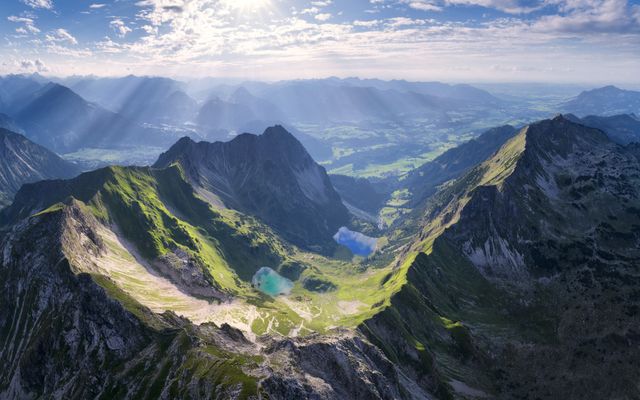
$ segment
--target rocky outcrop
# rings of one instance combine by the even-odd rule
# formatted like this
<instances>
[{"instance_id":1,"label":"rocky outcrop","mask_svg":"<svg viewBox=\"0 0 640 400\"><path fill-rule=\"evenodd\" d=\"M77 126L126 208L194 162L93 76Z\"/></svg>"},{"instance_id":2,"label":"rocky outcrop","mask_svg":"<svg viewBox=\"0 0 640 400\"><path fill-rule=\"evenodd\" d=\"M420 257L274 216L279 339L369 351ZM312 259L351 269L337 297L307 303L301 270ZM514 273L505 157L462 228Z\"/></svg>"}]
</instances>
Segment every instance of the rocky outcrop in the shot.
<instances>
[{"instance_id":1,"label":"rocky outcrop","mask_svg":"<svg viewBox=\"0 0 640 400\"><path fill-rule=\"evenodd\" d=\"M431 398L428 394L404 377L394 364L389 361L380 350L352 332L337 332L328 336L314 335L304 338L277 340L267 339L265 354L270 358L270 363L278 365L277 373L262 381L261 386L275 399L427 399Z\"/></svg>"}]
</instances>

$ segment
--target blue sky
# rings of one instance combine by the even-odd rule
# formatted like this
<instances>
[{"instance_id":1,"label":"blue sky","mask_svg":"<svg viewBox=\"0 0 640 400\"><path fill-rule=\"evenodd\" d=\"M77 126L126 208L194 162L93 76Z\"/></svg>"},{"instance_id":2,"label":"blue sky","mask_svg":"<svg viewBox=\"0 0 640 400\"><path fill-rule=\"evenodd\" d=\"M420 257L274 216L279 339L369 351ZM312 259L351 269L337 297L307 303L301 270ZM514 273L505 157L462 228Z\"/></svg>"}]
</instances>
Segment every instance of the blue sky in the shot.
<instances>
[{"instance_id":1,"label":"blue sky","mask_svg":"<svg viewBox=\"0 0 640 400\"><path fill-rule=\"evenodd\" d=\"M0 73L35 72L52 75L94 74L99 75L150 74L184 78L209 76L267 80L335 76L350 76L475 82L486 81L513 81L639 83L640 59L640 0L290 0L3 0L0 9L1 60Z\"/></svg>"}]
</instances>

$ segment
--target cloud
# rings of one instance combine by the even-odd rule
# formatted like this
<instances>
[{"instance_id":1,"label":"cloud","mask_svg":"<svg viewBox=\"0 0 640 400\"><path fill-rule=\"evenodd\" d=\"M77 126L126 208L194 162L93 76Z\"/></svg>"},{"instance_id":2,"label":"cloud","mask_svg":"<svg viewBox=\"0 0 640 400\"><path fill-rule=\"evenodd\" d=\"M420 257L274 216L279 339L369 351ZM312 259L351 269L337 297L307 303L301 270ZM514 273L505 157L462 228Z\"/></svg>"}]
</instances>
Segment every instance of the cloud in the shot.
<instances>
[{"instance_id":1,"label":"cloud","mask_svg":"<svg viewBox=\"0 0 640 400\"><path fill-rule=\"evenodd\" d=\"M127 26L126 25L122 19L116 18L110 22L110 26L111 28L116 34L119 38L123 38L128 34L126 33L132 32L132 29Z\"/></svg>"},{"instance_id":2,"label":"cloud","mask_svg":"<svg viewBox=\"0 0 640 400\"><path fill-rule=\"evenodd\" d=\"M544 16L531 25L535 30L586 34L609 33L640 33L640 5L631 5L625 0L556 0L554 2L560 13L558 14Z\"/></svg>"},{"instance_id":3,"label":"cloud","mask_svg":"<svg viewBox=\"0 0 640 400\"><path fill-rule=\"evenodd\" d=\"M316 15L315 16L314 18L319 21L327 21L332 18L332 14L328 13L320 13Z\"/></svg>"},{"instance_id":4,"label":"cloud","mask_svg":"<svg viewBox=\"0 0 640 400\"><path fill-rule=\"evenodd\" d=\"M362 27L371 28L376 26L380 24L380 20L355 20L354 22L353 20L353 25L357 27Z\"/></svg>"},{"instance_id":5,"label":"cloud","mask_svg":"<svg viewBox=\"0 0 640 400\"><path fill-rule=\"evenodd\" d=\"M36 27L33 19L32 18L13 16L6 17L8 21L16 23L23 24L23 26L17 28L15 32L22 34L28 34L26 33L37 34L41 30Z\"/></svg>"},{"instance_id":6,"label":"cloud","mask_svg":"<svg viewBox=\"0 0 640 400\"><path fill-rule=\"evenodd\" d=\"M66 43L74 45L77 45L78 43L77 39L66 30L67 29L59 28L55 30L48 33L45 38L48 42L57 43Z\"/></svg>"},{"instance_id":7,"label":"cloud","mask_svg":"<svg viewBox=\"0 0 640 400\"><path fill-rule=\"evenodd\" d=\"M36 9L40 8L45 9L49 9L49 10L53 9L53 1L51 0L21 0L21 2L30 7Z\"/></svg>"},{"instance_id":8,"label":"cloud","mask_svg":"<svg viewBox=\"0 0 640 400\"><path fill-rule=\"evenodd\" d=\"M444 0L445 5L459 5L478 6L498 10L510 14L527 14L542 9L547 3L547 1L539 1L530 6L531 2L527 2L518 0Z\"/></svg>"},{"instance_id":9,"label":"cloud","mask_svg":"<svg viewBox=\"0 0 640 400\"><path fill-rule=\"evenodd\" d=\"M106 5L107 4L99 3L94 3L88 6L90 7L88 8L93 9L100 9L105 7Z\"/></svg>"},{"instance_id":10,"label":"cloud","mask_svg":"<svg viewBox=\"0 0 640 400\"><path fill-rule=\"evenodd\" d=\"M411 8L422 11L441 11L443 8L440 6L432 3L432 2L425 0L409 0L404 2Z\"/></svg>"},{"instance_id":11,"label":"cloud","mask_svg":"<svg viewBox=\"0 0 640 400\"><path fill-rule=\"evenodd\" d=\"M18 62L20 69L27 72L46 72L49 70L43 61L39 59L31 60L23 59Z\"/></svg>"},{"instance_id":12,"label":"cloud","mask_svg":"<svg viewBox=\"0 0 640 400\"><path fill-rule=\"evenodd\" d=\"M39 41L35 17L31 15L12 16L7 19L16 24L17 34L5 37L6 47L22 53L21 57L43 58L55 71L59 68L43 54L71 56L83 61L73 64L103 71L109 68L116 71L184 75L222 75L274 79L336 75L350 75L416 79L492 79L588 80L595 76L606 76L597 71L615 71L615 75L637 80L635 71L640 70L640 7L623 0L415 0L375 0L365 7L378 9L375 19L368 19L366 10L345 10L344 18L335 18L339 13L329 1L304 1L308 8L297 10L278 8L278 0L261 0L261 4L271 4L257 11L240 8L233 0L142 0L135 3L134 11L108 21L113 34L88 44L89 48L78 49L78 40L65 31L72 39L59 32L49 32ZM450 20L447 13L434 13L437 9L454 5L482 6L502 10L510 15L498 17L482 17L466 20ZM539 12L526 15L522 13L545 4ZM115 42L125 36L130 40Z\"/></svg>"}]
</instances>

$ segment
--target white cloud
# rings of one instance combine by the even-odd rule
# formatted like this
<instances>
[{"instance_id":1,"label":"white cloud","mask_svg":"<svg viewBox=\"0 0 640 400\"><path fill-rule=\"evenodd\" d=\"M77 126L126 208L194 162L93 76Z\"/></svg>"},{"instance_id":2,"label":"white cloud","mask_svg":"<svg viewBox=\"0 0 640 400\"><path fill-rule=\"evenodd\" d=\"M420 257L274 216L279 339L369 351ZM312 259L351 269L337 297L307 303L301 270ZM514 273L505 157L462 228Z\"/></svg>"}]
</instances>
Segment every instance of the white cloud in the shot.
<instances>
[{"instance_id":1,"label":"white cloud","mask_svg":"<svg viewBox=\"0 0 640 400\"><path fill-rule=\"evenodd\" d=\"M380 24L380 20L356 20L352 22L354 26L361 27L371 28L376 26Z\"/></svg>"},{"instance_id":2,"label":"white cloud","mask_svg":"<svg viewBox=\"0 0 640 400\"><path fill-rule=\"evenodd\" d=\"M405 1L405 2L409 7L417 10L426 11L441 11L442 7L433 3L433 2L425 0L407 0L409 1Z\"/></svg>"},{"instance_id":3,"label":"white cloud","mask_svg":"<svg viewBox=\"0 0 640 400\"><path fill-rule=\"evenodd\" d=\"M18 65L21 70L27 72L47 72L49 69L43 61L39 59L32 60L26 59L18 61Z\"/></svg>"},{"instance_id":4,"label":"white cloud","mask_svg":"<svg viewBox=\"0 0 640 400\"><path fill-rule=\"evenodd\" d=\"M16 23L23 24L23 26L17 28L16 31L17 33L24 34L28 33L35 34L39 33L41 31L35 25L34 21L32 18L13 16L6 17L8 21Z\"/></svg>"},{"instance_id":5,"label":"white cloud","mask_svg":"<svg viewBox=\"0 0 640 400\"><path fill-rule=\"evenodd\" d=\"M55 43L67 43L73 45L77 45L78 43L77 39L72 35L65 29L59 28L48 33L45 38L48 42Z\"/></svg>"},{"instance_id":6,"label":"white cloud","mask_svg":"<svg viewBox=\"0 0 640 400\"><path fill-rule=\"evenodd\" d=\"M128 33L132 31L132 29L127 26L126 25L122 19L116 18L110 22L110 26L111 28L116 34L119 38L124 38L127 34Z\"/></svg>"},{"instance_id":7,"label":"white cloud","mask_svg":"<svg viewBox=\"0 0 640 400\"><path fill-rule=\"evenodd\" d=\"M327 21L332 18L332 14L328 13L322 13L315 15L315 17L314 18L319 21Z\"/></svg>"},{"instance_id":8,"label":"white cloud","mask_svg":"<svg viewBox=\"0 0 640 400\"><path fill-rule=\"evenodd\" d=\"M599 33L640 33L640 7L636 5L631 5L625 0L550 0L559 7L560 14L543 16L533 24L535 30L590 34Z\"/></svg>"},{"instance_id":9,"label":"white cloud","mask_svg":"<svg viewBox=\"0 0 640 400\"><path fill-rule=\"evenodd\" d=\"M309 18L294 10L274 12L277 0L260 0L260 4L271 4L275 7L248 12L232 0L140 0L133 19L115 18L109 24L115 33L91 44L90 49L78 49L76 40L63 39L64 35L48 32L40 45L30 32L28 26L36 30L33 17L27 15L10 17L9 21L16 23L22 37L7 37L7 41L26 43L33 48L32 59L47 53L59 56L72 56L84 61L73 64L101 71L111 70L124 72L193 75L224 75L271 79L336 75L350 75L416 79L458 79L585 80L600 76L605 79L604 71L636 80L640 64L640 8L623 0L545 0L544 13L556 13L542 18L535 14L525 17L515 14L507 18L452 22L442 19L441 15L406 12L412 3L420 3L430 12L429 6L444 7L449 4L485 5L515 12L539 3L498 0L402 0L373 1L372 6L385 11L377 14L375 20L366 20L363 14L344 14L353 18L353 22L339 22L343 18L315 17L329 12L327 1L306 1ZM116 44L116 36L130 39ZM44 57L50 66L56 70L56 64ZM135 26L136 35L129 34Z\"/></svg>"},{"instance_id":10,"label":"white cloud","mask_svg":"<svg viewBox=\"0 0 640 400\"><path fill-rule=\"evenodd\" d=\"M103 8L107 5L106 4L100 3L94 3L89 6L90 9L98 9Z\"/></svg>"},{"instance_id":11,"label":"white cloud","mask_svg":"<svg viewBox=\"0 0 640 400\"><path fill-rule=\"evenodd\" d=\"M527 2L518 0L444 0L446 5L461 5L478 6L495 9L510 14L524 14L539 10L547 4L546 0L536 2L538 3L532 6L531 2Z\"/></svg>"},{"instance_id":12,"label":"white cloud","mask_svg":"<svg viewBox=\"0 0 640 400\"><path fill-rule=\"evenodd\" d=\"M53 9L53 1L51 0L21 0L24 4L30 7L35 9L39 8L46 9Z\"/></svg>"},{"instance_id":13,"label":"white cloud","mask_svg":"<svg viewBox=\"0 0 640 400\"><path fill-rule=\"evenodd\" d=\"M304 10L300 11L300 14L304 15L307 14L318 14L320 11L321 10L317 7L309 7L311 8L302 9Z\"/></svg>"}]
</instances>

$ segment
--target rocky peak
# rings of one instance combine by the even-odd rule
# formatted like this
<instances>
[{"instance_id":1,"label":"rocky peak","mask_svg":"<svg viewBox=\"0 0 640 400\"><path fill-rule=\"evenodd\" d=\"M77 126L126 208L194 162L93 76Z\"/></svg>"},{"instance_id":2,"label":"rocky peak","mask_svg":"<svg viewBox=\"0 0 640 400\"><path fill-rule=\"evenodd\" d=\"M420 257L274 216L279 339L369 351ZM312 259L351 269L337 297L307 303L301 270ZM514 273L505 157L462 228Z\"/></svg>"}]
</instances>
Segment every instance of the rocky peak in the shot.
<instances>
[{"instance_id":1,"label":"rocky peak","mask_svg":"<svg viewBox=\"0 0 640 400\"><path fill-rule=\"evenodd\" d=\"M210 143L206 142L195 143L189 139L182 139L168 151L160 156L154 167L163 168L174 163L179 163L189 179L213 205L236 209L258 217L277 230L290 241L301 246L319 246L323 248L333 245L332 236L339 227L347 223L348 213L331 183L323 167L316 164L299 141L281 126L274 126L266 130L262 135L242 134L227 142Z\"/></svg>"},{"instance_id":2,"label":"rocky peak","mask_svg":"<svg viewBox=\"0 0 640 400\"><path fill-rule=\"evenodd\" d=\"M611 218L640 222L630 206L640 204L639 190L640 164L621 147L611 142L603 132L577 124L560 116L526 127L489 160L470 173L470 176L483 176L464 188L467 193L456 197L455 204L463 204L459 219L446 233L458 241L472 262L488 275L523 282L522 277L554 274L563 265L575 265L565 259L573 257L568 248L592 242L612 243L605 240L603 234L612 231ZM601 249L614 258L626 257L615 244L606 249L603 243ZM591 252L586 253L583 262L596 255ZM515 146L519 141L524 141L524 146ZM619 199L626 199L624 205Z\"/></svg>"}]
</instances>

